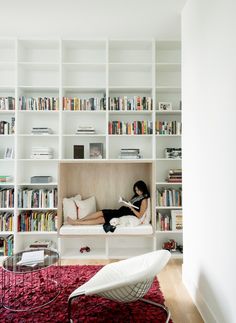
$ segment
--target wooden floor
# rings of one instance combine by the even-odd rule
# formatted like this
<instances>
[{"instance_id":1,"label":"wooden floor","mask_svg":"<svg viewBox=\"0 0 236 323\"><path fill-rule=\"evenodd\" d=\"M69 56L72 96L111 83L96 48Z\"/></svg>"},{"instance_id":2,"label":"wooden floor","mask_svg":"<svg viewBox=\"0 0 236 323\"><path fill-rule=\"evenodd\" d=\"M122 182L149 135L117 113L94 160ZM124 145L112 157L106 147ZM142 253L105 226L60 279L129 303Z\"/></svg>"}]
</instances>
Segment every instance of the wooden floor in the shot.
<instances>
[{"instance_id":1,"label":"wooden floor","mask_svg":"<svg viewBox=\"0 0 236 323\"><path fill-rule=\"evenodd\" d=\"M162 271L158 276L159 282L166 301L165 304L171 311L171 317L174 323L204 323L204 322L186 290L182 282L181 276L182 268L182 260L176 259L171 259L166 267ZM100 264L104 265L112 261L102 260L86 260L88 261L80 260L62 260L62 265L67 265L82 264L93 265Z\"/></svg>"}]
</instances>

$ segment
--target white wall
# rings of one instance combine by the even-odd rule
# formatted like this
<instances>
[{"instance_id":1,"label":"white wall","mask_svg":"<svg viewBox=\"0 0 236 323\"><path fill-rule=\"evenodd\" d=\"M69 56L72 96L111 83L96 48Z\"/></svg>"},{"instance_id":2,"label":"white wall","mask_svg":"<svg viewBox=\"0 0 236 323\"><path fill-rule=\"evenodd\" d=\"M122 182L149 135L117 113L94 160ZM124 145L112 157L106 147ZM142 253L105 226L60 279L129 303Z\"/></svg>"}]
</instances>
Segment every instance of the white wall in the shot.
<instances>
[{"instance_id":1,"label":"white wall","mask_svg":"<svg viewBox=\"0 0 236 323\"><path fill-rule=\"evenodd\" d=\"M235 302L236 282L236 209L235 205L236 197L236 57L236 0L188 0L182 14L183 68L182 84L183 88L183 145L184 239L184 252L183 279L189 291L194 298L207 323L209 322L230 323L236 322Z\"/></svg>"},{"instance_id":2,"label":"white wall","mask_svg":"<svg viewBox=\"0 0 236 323\"><path fill-rule=\"evenodd\" d=\"M82 0L0 0L0 10L1 14L0 25L0 36L37 37L47 37L86 38L150 38L154 37L160 39L180 39L180 13L186 0Z\"/></svg>"}]
</instances>

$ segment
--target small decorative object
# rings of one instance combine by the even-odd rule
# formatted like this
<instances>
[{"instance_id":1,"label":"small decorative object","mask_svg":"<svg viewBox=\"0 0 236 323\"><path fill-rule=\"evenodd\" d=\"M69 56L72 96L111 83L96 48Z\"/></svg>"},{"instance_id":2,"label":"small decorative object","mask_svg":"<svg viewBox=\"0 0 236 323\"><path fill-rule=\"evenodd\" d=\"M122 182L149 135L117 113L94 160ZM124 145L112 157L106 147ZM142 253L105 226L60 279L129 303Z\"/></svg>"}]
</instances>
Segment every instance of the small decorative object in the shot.
<instances>
[{"instance_id":1,"label":"small decorative object","mask_svg":"<svg viewBox=\"0 0 236 323\"><path fill-rule=\"evenodd\" d=\"M90 252L90 248L87 246L85 247L81 247L80 249L80 253L89 252Z\"/></svg>"},{"instance_id":2,"label":"small decorative object","mask_svg":"<svg viewBox=\"0 0 236 323\"><path fill-rule=\"evenodd\" d=\"M182 149L180 148L171 148L169 147L164 149L165 158L172 159L181 159L182 157Z\"/></svg>"},{"instance_id":3,"label":"small decorative object","mask_svg":"<svg viewBox=\"0 0 236 323\"><path fill-rule=\"evenodd\" d=\"M103 157L103 143L90 143L90 158L93 159L102 159Z\"/></svg>"},{"instance_id":4,"label":"small decorative object","mask_svg":"<svg viewBox=\"0 0 236 323\"><path fill-rule=\"evenodd\" d=\"M163 243L162 248L166 250L172 251L176 251L177 244L175 240L173 239L169 239L168 241Z\"/></svg>"},{"instance_id":5,"label":"small decorative object","mask_svg":"<svg viewBox=\"0 0 236 323\"><path fill-rule=\"evenodd\" d=\"M74 145L74 159L84 159L84 145Z\"/></svg>"},{"instance_id":6,"label":"small decorative object","mask_svg":"<svg viewBox=\"0 0 236 323\"><path fill-rule=\"evenodd\" d=\"M159 110L162 111L171 111L172 109L172 103L168 102L159 102Z\"/></svg>"}]
</instances>

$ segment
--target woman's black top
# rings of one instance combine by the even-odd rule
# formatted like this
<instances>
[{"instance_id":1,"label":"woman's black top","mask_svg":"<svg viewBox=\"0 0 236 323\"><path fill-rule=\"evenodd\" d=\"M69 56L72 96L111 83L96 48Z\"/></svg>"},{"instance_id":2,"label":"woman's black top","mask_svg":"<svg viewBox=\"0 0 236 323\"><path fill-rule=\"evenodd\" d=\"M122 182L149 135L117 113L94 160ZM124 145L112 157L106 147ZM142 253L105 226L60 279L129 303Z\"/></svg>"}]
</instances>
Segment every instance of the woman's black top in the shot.
<instances>
[{"instance_id":1,"label":"woman's black top","mask_svg":"<svg viewBox=\"0 0 236 323\"><path fill-rule=\"evenodd\" d=\"M117 218L121 217L125 215L131 215L136 216L130 208L125 206L123 206L118 209L104 209L102 210L105 221L105 223L109 223L112 218ZM131 203L139 208L136 210L139 211L140 211L141 204L143 199L147 198L143 196L140 200L134 202L133 203L131 199Z\"/></svg>"}]
</instances>

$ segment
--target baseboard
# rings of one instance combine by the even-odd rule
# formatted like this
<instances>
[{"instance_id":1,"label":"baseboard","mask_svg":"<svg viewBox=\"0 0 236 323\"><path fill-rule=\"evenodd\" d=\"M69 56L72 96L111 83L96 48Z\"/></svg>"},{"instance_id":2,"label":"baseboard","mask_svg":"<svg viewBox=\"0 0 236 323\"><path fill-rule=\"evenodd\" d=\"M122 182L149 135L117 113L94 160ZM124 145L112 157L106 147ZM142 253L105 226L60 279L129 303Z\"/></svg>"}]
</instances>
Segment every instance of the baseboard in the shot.
<instances>
[{"instance_id":1,"label":"baseboard","mask_svg":"<svg viewBox=\"0 0 236 323\"><path fill-rule=\"evenodd\" d=\"M185 269L183 263L182 268L182 280L195 305L200 313L205 323L216 323L218 322L214 315L213 311L210 308L202 295L199 290L196 283L192 279L187 273Z\"/></svg>"}]
</instances>

